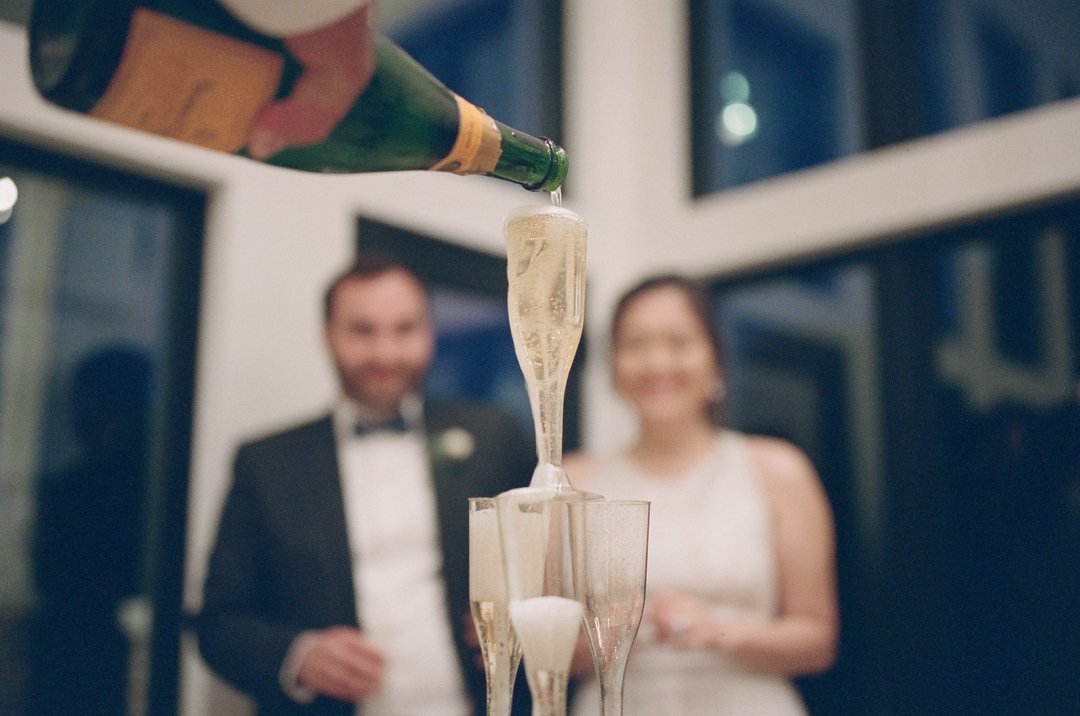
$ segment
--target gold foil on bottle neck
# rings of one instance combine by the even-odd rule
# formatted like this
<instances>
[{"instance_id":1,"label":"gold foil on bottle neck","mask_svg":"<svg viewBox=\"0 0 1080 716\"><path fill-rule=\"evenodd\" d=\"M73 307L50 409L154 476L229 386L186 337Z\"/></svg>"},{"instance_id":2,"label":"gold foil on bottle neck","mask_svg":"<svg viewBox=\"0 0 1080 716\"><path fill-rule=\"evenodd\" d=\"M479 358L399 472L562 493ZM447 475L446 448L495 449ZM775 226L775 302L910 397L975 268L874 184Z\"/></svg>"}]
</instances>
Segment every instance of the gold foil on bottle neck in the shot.
<instances>
[{"instance_id":1,"label":"gold foil on bottle neck","mask_svg":"<svg viewBox=\"0 0 1080 716\"><path fill-rule=\"evenodd\" d=\"M501 152L501 136L495 121L474 105L459 96L455 96L459 111L459 128L456 140L450 152L441 160L430 167L431 171L446 171L458 174L489 174L494 171Z\"/></svg>"}]
</instances>

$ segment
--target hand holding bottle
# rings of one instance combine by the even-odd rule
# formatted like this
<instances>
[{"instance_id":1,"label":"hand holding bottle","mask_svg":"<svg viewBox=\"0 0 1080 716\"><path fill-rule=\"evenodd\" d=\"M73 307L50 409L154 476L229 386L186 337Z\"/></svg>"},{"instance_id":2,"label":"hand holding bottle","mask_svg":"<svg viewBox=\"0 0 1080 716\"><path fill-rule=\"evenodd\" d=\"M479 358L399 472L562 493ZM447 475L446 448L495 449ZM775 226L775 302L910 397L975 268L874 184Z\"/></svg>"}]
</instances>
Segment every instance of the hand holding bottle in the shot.
<instances>
[{"instance_id":1,"label":"hand holding bottle","mask_svg":"<svg viewBox=\"0 0 1080 716\"><path fill-rule=\"evenodd\" d=\"M370 4L364 4L356 10L327 26L284 38L283 43L294 58L303 66L304 70L287 98L271 102L260 111L248 139L247 150L250 156L259 160L267 159L287 147L306 146L322 142L352 106L372 77L376 64L374 47L373 10Z\"/></svg>"},{"instance_id":2,"label":"hand holding bottle","mask_svg":"<svg viewBox=\"0 0 1080 716\"><path fill-rule=\"evenodd\" d=\"M316 3L295 3L279 0L142 0L134 5L93 0L35 0L28 28L31 71L39 94L57 105L106 121L218 151L237 152L246 149L250 156L278 166L317 172L365 172L423 170L495 176L533 190L553 191L561 186L568 170L565 153L554 141L520 132L492 118L448 88L373 27L374 0L320 0ZM275 100L285 86L290 96Z\"/></svg>"}]
</instances>

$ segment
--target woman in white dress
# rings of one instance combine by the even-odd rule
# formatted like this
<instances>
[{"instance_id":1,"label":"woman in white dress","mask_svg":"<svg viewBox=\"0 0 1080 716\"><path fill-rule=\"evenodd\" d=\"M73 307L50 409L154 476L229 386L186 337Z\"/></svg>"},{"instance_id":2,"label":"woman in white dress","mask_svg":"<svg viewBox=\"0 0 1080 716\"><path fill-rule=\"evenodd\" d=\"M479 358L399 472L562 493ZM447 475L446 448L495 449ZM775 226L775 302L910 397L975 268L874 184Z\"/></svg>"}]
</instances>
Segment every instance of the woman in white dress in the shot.
<instances>
[{"instance_id":1,"label":"woman in white dress","mask_svg":"<svg viewBox=\"0 0 1080 716\"><path fill-rule=\"evenodd\" d=\"M619 300L612 323L612 366L614 387L638 414L639 435L624 453L605 457L570 456L565 464L574 486L611 497L652 501L647 594L644 620L629 660L625 683L625 716L701 715L784 716L807 713L791 677L826 671L835 660L839 626L835 581L834 530L830 507L816 473L804 454L785 440L740 434L717 426L717 403L723 392L720 355L708 295L693 282L679 276L658 276L642 282ZM595 716L600 713L595 678L585 678L573 703L573 716Z\"/></svg>"}]
</instances>

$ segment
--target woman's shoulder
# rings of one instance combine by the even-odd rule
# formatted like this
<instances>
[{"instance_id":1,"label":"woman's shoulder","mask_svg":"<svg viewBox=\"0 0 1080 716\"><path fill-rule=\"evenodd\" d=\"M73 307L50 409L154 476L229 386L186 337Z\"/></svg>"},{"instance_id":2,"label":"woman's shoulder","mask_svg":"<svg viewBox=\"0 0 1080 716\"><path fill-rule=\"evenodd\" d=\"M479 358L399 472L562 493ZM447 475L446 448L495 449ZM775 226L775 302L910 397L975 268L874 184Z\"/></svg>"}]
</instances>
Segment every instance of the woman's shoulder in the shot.
<instances>
[{"instance_id":1,"label":"woman's shoulder","mask_svg":"<svg viewBox=\"0 0 1080 716\"><path fill-rule=\"evenodd\" d=\"M760 477L763 491L779 530L790 531L800 534L829 534L832 530L831 506L825 489L808 455L791 442L779 438L764 436L749 436L746 441Z\"/></svg>"},{"instance_id":2,"label":"woman's shoulder","mask_svg":"<svg viewBox=\"0 0 1080 716\"><path fill-rule=\"evenodd\" d=\"M745 435L744 439L752 461L757 469L767 490L785 493L795 492L800 493L810 489L818 489L819 479L811 460L805 452L793 443L785 439L764 435Z\"/></svg>"}]
</instances>

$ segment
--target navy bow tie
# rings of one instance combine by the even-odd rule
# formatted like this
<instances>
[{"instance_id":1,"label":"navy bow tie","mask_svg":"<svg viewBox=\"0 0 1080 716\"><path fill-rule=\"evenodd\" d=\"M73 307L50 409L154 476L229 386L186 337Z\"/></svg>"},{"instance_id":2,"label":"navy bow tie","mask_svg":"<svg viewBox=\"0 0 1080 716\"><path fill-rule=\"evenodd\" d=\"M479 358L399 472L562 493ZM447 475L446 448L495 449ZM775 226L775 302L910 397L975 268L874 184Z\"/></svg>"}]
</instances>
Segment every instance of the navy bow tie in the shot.
<instances>
[{"instance_id":1,"label":"navy bow tie","mask_svg":"<svg viewBox=\"0 0 1080 716\"><path fill-rule=\"evenodd\" d=\"M356 436L362 436L382 431L394 433L403 433L408 432L409 426L403 417L400 414L392 418L384 421L372 423L357 422L353 429Z\"/></svg>"}]
</instances>

